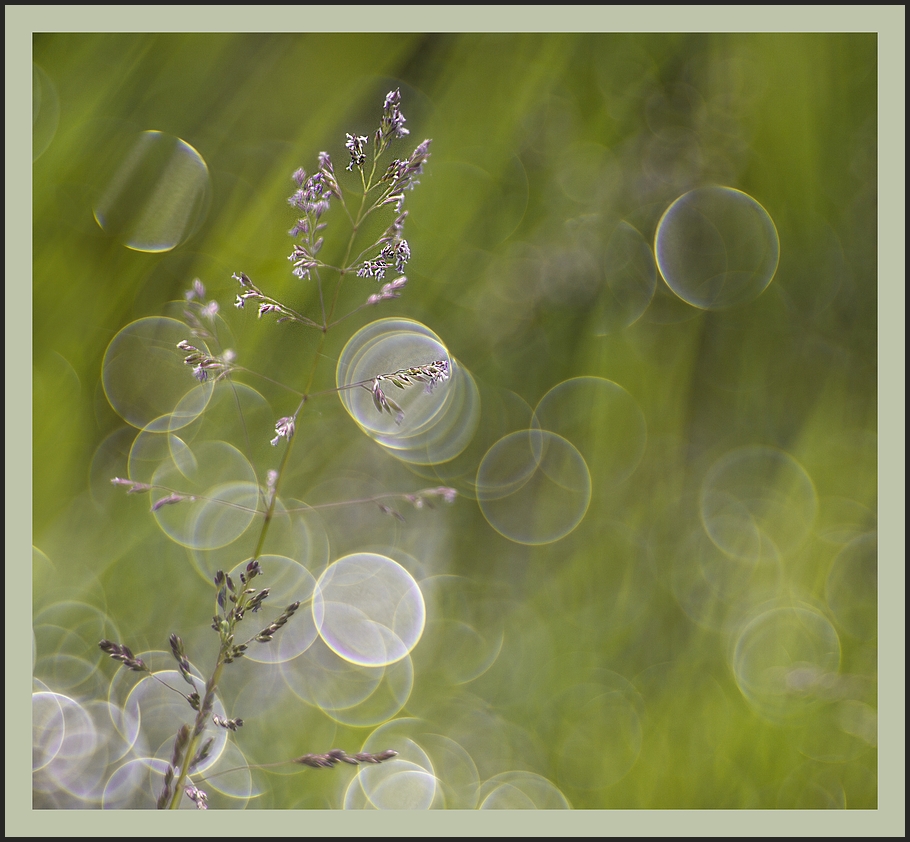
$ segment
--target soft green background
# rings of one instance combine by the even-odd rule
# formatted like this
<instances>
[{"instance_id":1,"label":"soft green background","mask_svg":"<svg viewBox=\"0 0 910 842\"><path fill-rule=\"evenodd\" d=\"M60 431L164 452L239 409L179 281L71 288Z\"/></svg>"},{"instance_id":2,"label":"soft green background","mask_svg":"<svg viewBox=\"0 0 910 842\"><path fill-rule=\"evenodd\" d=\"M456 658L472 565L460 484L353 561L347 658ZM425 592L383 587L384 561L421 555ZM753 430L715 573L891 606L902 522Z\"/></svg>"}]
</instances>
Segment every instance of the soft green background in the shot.
<instances>
[{"instance_id":1,"label":"soft green background","mask_svg":"<svg viewBox=\"0 0 910 842\"><path fill-rule=\"evenodd\" d=\"M410 284L403 299L381 314L413 317L430 325L479 380L534 404L549 388L570 377L592 374L622 383L644 410L650 438L644 461L628 484L594 501L582 526L565 541L527 551L495 535L468 499L446 513L446 571L471 577L484 603L505 589L503 651L487 675L463 689L528 737L503 736L520 767L559 783L558 750L542 738L553 723L578 713L562 696L607 669L644 689L644 742L635 766L611 787L562 787L574 807L824 807L791 801L793 774L815 780L798 745L823 738L808 721L784 728L761 721L744 702L726 664L728 639L690 623L658 565L626 561L635 583L621 590L621 613L637 618L618 634L611 619L591 622L591 608L616 581L604 572L606 521L622 523L647 547L657 522L666 541L682 540L688 528L667 514L667 498L696 493L711 458L729 447L762 443L786 449L810 471L819 497L843 497L875 511L876 116L874 35L532 35L458 36L38 35L33 56L57 88L61 117L51 144L34 166L35 543L50 563L35 565L35 610L65 596L102 608L134 649L163 646L169 632L204 628L209 604L203 584L137 505L87 492L94 449L117 424L97 387L101 356L115 331L133 319L156 314L198 274L226 308L233 295L229 274L241 269L277 291L292 289L286 262L288 173L325 147L343 162L342 134L369 129L384 91L400 84L412 140L433 137L433 156L412 203ZM572 291L573 231L617 216L632 219L649 239L662 209L687 188L722 178L761 201L779 227L782 257L777 277L751 314L687 314L667 325L647 317L618 336L598 337L590 322L591 293ZM213 175L214 199L206 224L180 251L158 256L131 252L104 236L89 214L90 175L111 124L175 133L201 152ZM709 159L657 181L645 166L650 143L668 113L672 127L698 132ZM826 575L839 548L815 536L787 568L790 598L824 603ZM343 769L300 777L277 779L270 795L250 806L333 806ZM256 728L257 756L293 753L329 748L308 745L299 708ZM875 807L875 754L872 748L833 771L849 807ZM504 259L524 256L565 272L530 284L527 295L499 296L497 268ZM841 634L843 672L875 681L875 646ZM357 431L340 427L311 448L349 468ZM680 85L702 97L722 89L725 110L671 112ZM494 188L465 194L463 181L434 176L445 165L482 167ZM418 672L411 709L421 713L453 689ZM585 149L612 150L618 171L586 170ZM728 388L731 372L748 375L749 392ZM335 741L353 748L365 734L341 732ZM623 187L598 189L598 178L624 178ZM604 737L592 728L587 749L595 755ZM716 724L707 750L700 747L707 723ZM284 347L271 365L293 365ZM251 329L244 342L264 342L263 334Z\"/></svg>"}]
</instances>

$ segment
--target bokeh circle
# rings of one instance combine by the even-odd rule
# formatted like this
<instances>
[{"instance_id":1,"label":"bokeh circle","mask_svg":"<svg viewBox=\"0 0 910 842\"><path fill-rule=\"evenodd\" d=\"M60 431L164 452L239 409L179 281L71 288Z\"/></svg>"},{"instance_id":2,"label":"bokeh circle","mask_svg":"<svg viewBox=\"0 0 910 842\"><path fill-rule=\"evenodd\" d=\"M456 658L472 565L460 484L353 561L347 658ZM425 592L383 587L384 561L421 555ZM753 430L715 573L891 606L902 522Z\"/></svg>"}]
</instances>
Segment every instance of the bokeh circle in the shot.
<instances>
[{"instance_id":1,"label":"bokeh circle","mask_svg":"<svg viewBox=\"0 0 910 842\"><path fill-rule=\"evenodd\" d=\"M765 209L749 195L729 187L709 186L693 190L681 196L666 210L658 224L655 239L655 251L659 270L671 290L687 303L704 310L721 310L754 300L771 282L779 263L780 245L776 227Z\"/></svg>"},{"instance_id":2,"label":"bokeh circle","mask_svg":"<svg viewBox=\"0 0 910 842\"><path fill-rule=\"evenodd\" d=\"M584 517L591 499L591 477L585 460L576 448L564 438L546 430L534 429L514 432L502 438L488 450L478 468L476 486L478 503L484 516L493 528L505 537L519 544L536 545L552 543L564 537L576 528Z\"/></svg>"},{"instance_id":3,"label":"bokeh circle","mask_svg":"<svg viewBox=\"0 0 910 842\"><path fill-rule=\"evenodd\" d=\"M313 616L320 636L332 651L345 660L358 665L374 667L392 664L406 657L416 645L423 633L426 617L425 603L419 585L405 568L390 558L376 553L362 552L342 557L327 567L317 581L312 607Z\"/></svg>"},{"instance_id":4,"label":"bokeh circle","mask_svg":"<svg viewBox=\"0 0 910 842\"><path fill-rule=\"evenodd\" d=\"M174 431L194 421L205 409L212 395L212 381L198 382L185 362L177 343L188 338L189 330L182 322L168 318L150 317L137 320L120 330L108 346L102 364L102 384L108 401L117 414L134 427L155 432ZM209 353L201 339L194 339L193 343L205 356Z\"/></svg>"},{"instance_id":5,"label":"bokeh circle","mask_svg":"<svg viewBox=\"0 0 910 842\"><path fill-rule=\"evenodd\" d=\"M784 557L802 544L813 527L818 507L816 491L813 482L801 465L787 453L773 448L761 446L747 446L732 450L717 460L707 474L701 488L700 503L702 522L707 533L718 548L733 557L757 562L776 554Z\"/></svg>"},{"instance_id":6,"label":"bokeh circle","mask_svg":"<svg viewBox=\"0 0 910 842\"><path fill-rule=\"evenodd\" d=\"M157 131L147 131L125 138L103 164L105 170L99 181L99 194L94 203L93 211L99 226L130 249L154 253L169 251L188 239L199 227L207 214L211 195L211 181L207 165L198 151L180 138Z\"/></svg>"}]
</instances>

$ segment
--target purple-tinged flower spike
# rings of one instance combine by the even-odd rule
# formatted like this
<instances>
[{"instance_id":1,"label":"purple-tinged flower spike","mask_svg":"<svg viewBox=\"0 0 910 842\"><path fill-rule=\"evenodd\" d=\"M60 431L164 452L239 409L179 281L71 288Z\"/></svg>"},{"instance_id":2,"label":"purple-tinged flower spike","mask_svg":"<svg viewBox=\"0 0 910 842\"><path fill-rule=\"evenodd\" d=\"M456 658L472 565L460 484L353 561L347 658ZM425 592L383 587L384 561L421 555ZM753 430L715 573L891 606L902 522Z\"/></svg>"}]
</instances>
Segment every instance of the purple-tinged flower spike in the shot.
<instances>
[{"instance_id":1,"label":"purple-tinged flower spike","mask_svg":"<svg viewBox=\"0 0 910 842\"><path fill-rule=\"evenodd\" d=\"M365 261L362 266L357 270L357 277L371 277L377 280L382 280L388 267L387 263L380 257L376 259Z\"/></svg>"},{"instance_id":2,"label":"purple-tinged flower spike","mask_svg":"<svg viewBox=\"0 0 910 842\"><path fill-rule=\"evenodd\" d=\"M435 488L424 489L413 494L405 495L405 498L418 509L425 507L433 508L432 503L429 501L433 498L440 497L448 504L453 503L457 496L457 491L449 487L440 486Z\"/></svg>"},{"instance_id":3,"label":"purple-tinged flower spike","mask_svg":"<svg viewBox=\"0 0 910 842\"><path fill-rule=\"evenodd\" d=\"M314 174L288 199L288 203L293 207L317 218L323 214L329 207L329 201L332 194L337 192L338 188L332 171L325 171L321 170Z\"/></svg>"},{"instance_id":4,"label":"purple-tinged flower spike","mask_svg":"<svg viewBox=\"0 0 910 842\"><path fill-rule=\"evenodd\" d=\"M301 314L265 295L243 272L239 275L235 274L232 277L239 282L243 291L236 296L235 305L238 309L243 309L247 301L252 301L258 303L257 314L259 318L269 313L276 313L280 315L278 323L290 321L314 327L318 326L317 323ZM216 361L227 365L228 370L233 357L229 359L227 353ZM295 246L295 253L294 257L299 247ZM185 361L189 363L189 358Z\"/></svg>"},{"instance_id":5,"label":"purple-tinged flower spike","mask_svg":"<svg viewBox=\"0 0 910 842\"><path fill-rule=\"evenodd\" d=\"M175 634L171 634L169 638L169 642L173 656L177 662L179 671L184 680L196 690L196 686L190 671L190 665L185 653L184 645L180 637Z\"/></svg>"},{"instance_id":6,"label":"purple-tinged flower spike","mask_svg":"<svg viewBox=\"0 0 910 842\"><path fill-rule=\"evenodd\" d=\"M286 608L279 617L256 635L253 639L260 643L267 643L271 641L274 636L288 621L298 609L300 606L300 602L294 602Z\"/></svg>"},{"instance_id":7,"label":"purple-tinged flower spike","mask_svg":"<svg viewBox=\"0 0 910 842\"><path fill-rule=\"evenodd\" d=\"M390 380L401 388L410 384L412 380L426 384L426 392L431 393L435 386L448 380L450 375L449 360L439 360L427 364L398 371L390 375L386 375L385 379Z\"/></svg>"},{"instance_id":8,"label":"purple-tinged flower spike","mask_svg":"<svg viewBox=\"0 0 910 842\"><path fill-rule=\"evenodd\" d=\"M164 776L164 785L156 804L158 809L165 809L172 795L172 787L176 770L183 762L183 755L190 741L190 729L188 725L183 725L177 732L171 759Z\"/></svg>"},{"instance_id":9,"label":"purple-tinged flower spike","mask_svg":"<svg viewBox=\"0 0 910 842\"><path fill-rule=\"evenodd\" d=\"M358 762L377 764L388 760L398 755L398 752L393 750L386 750L382 752L374 754L364 752L356 754L346 762L348 762L352 759Z\"/></svg>"},{"instance_id":10,"label":"purple-tinged flower spike","mask_svg":"<svg viewBox=\"0 0 910 842\"><path fill-rule=\"evenodd\" d=\"M417 380L425 376L426 388L426 393L431 393L436 386L448 380L450 375L450 368L448 360L442 360L417 368Z\"/></svg>"},{"instance_id":11,"label":"purple-tinged flower spike","mask_svg":"<svg viewBox=\"0 0 910 842\"><path fill-rule=\"evenodd\" d=\"M408 161L408 169L415 174L420 174L425 163L429 156L428 148L432 139L426 139L419 144L411 155Z\"/></svg>"},{"instance_id":12,"label":"purple-tinged flower spike","mask_svg":"<svg viewBox=\"0 0 910 842\"><path fill-rule=\"evenodd\" d=\"M407 240L399 239L385 244L380 253L375 259L366 260L357 271L358 277L372 277L378 280L382 280L387 270L393 268L400 273L404 271L407 262L411 255Z\"/></svg>"},{"instance_id":13,"label":"purple-tinged flower spike","mask_svg":"<svg viewBox=\"0 0 910 842\"><path fill-rule=\"evenodd\" d=\"M229 647L227 652L224 653L224 662L227 664L233 664L238 658L242 658L244 653L249 647L244 643L237 644L239 645Z\"/></svg>"},{"instance_id":14,"label":"purple-tinged flower spike","mask_svg":"<svg viewBox=\"0 0 910 842\"><path fill-rule=\"evenodd\" d=\"M447 504L453 504L458 495L457 489L441 486L424 493L435 494L442 497Z\"/></svg>"},{"instance_id":15,"label":"purple-tinged flower spike","mask_svg":"<svg viewBox=\"0 0 910 842\"><path fill-rule=\"evenodd\" d=\"M244 573L241 573L241 580L245 586L247 584L255 577L262 574L262 568L258 560L254 559L248 563Z\"/></svg>"},{"instance_id":16,"label":"purple-tinged flower spike","mask_svg":"<svg viewBox=\"0 0 910 842\"><path fill-rule=\"evenodd\" d=\"M376 409L381 413L385 411L390 413L395 412L396 416L396 424L400 425L404 418L404 413L400 406L393 400L386 395L381 386L385 378L381 376L373 379L370 389Z\"/></svg>"},{"instance_id":17,"label":"purple-tinged flower spike","mask_svg":"<svg viewBox=\"0 0 910 842\"><path fill-rule=\"evenodd\" d=\"M330 768L339 762L345 762L346 754L340 750L333 750L329 752L321 755L308 754L295 758L293 762L315 768Z\"/></svg>"},{"instance_id":18,"label":"purple-tinged flower spike","mask_svg":"<svg viewBox=\"0 0 910 842\"><path fill-rule=\"evenodd\" d=\"M313 238L321 229L325 228L325 223L319 223L319 219L329 208L332 195L342 201L342 192L336 178L332 162L328 153L320 152L318 158L319 170L308 178L304 170L298 169L292 178L299 187L288 200L290 205L304 214L288 232L293 237L304 236L305 242L295 246L289 258L294 265L291 273L303 279L309 277L310 270L320 265L313 257L319 250L322 244L322 238L317 239L314 244ZM350 142L354 143L367 138L353 138ZM236 303L238 307L242 306L241 296Z\"/></svg>"},{"instance_id":19,"label":"purple-tinged flower spike","mask_svg":"<svg viewBox=\"0 0 910 842\"><path fill-rule=\"evenodd\" d=\"M140 659L135 657L131 651L127 646L115 643L106 639L102 639L99 643L99 647L114 660L119 661L130 670L134 671L149 672L149 667Z\"/></svg>"},{"instance_id":20,"label":"purple-tinged flower spike","mask_svg":"<svg viewBox=\"0 0 910 842\"><path fill-rule=\"evenodd\" d=\"M198 710L200 716L197 717L193 728L193 734L194 738L199 736L205 728L207 719L211 715L215 700L215 693L216 689L211 676L206 684L205 695L201 701Z\"/></svg>"},{"instance_id":21,"label":"purple-tinged flower spike","mask_svg":"<svg viewBox=\"0 0 910 842\"><path fill-rule=\"evenodd\" d=\"M319 153L318 157L319 171L322 176L325 187L331 194L335 195L338 199L342 199L342 193L336 179L333 164L329 154L323 151Z\"/></svg>"},{"instance_id":22,"label":"purple-tinged flower spike","mask_svg":"<svg viewBox=\"0 0 910 842\"><path fill-rule=\"evenodd\" d=\"M191 501L195 499L194 497L182 495L177 493L173 493L157 500L152 506L150 511L156 512L165 506L175 504L187 500Z\"/></svg>"},{"instance_id":23,"label":"purple-tinged flower spike","mask_svg":"<svg viewBox=\"0 0 910 842\"><path fill-rule=\"evenodd\" d=\"M390 205L394 205L397 213L401 213L405 197L404 192L398 192L387 196L380 204L380 206Z\"/></svg>"},{"instance_id":24,"label":"purple-tinged flower spike","mask_svg":"<svg viewBox=\"0 0 910 842\"><path fill-rule=\"evenodd\" d=\"M265 297L259 289L253 283L246 274L241 272L239 275L235 273L231 277L241 285L242 292L236 296L235 307L242 310L247 300L263 300Z\"/></svg>"},{"instance_id":25,"label":"purple-tinged flower spike","mask_svg":"<svg viewBox=\"0 0 910 842\"><path fill-rule=\"evenodd\" d=\"M425 392L430 393L436 386L448 380L450 375L450 365L448 360L439 360L430 363L376 376L372 381L365 381L359 385L370 391L373 397L374 404L379 412L396 412L396 423L400 424L404 417L404 413L400 406L387 396L382 387L384 383L390 383L400 389L404 389L416 382L425 383Z\"/></svg>"},{"instance_id":26,"label":"purple-tinged flower spike","mask_svg":"<svg viewBox=\"0 0 910 842\"><path fill-rule=\"evenodd\" d=\"M184 359L185 364L193 367L193 376L200 382L206 382L210 372L218 374L216 379L221 379L231 370L231 364L227 359L209 356L185 340L181 340L177 347L188 354Z\"/></svg>"},{"instance_id":27,"label":"purple-tinged flower spike","mask_svg":"<svg viewBox=\"0 0 910 842\"><path fill-rule=\"evenodd\" d=\"M258 612L262 608L262 603L268 596L270 592L271 588L264 588L253 596L246 605L246 609L254 613Z\"/></svg>"},{"instance_id":28,"label":"purple-tinged flower spike","mask_svg":"<svg viewBox=\"0 0 910 842\"><path fill-rule=\"evenodd\" d=\"M212 746L214 742L214 736L205 742L196 754L189 765L189 770L193 771L196 767L210 756Z\"/></svg>"},{"instance_id":29,"label":"purple-tinged flower spike","mask_svg":"<svg viewBox=\"0 0 910 842\"><path fill-rule=\"evenodd\" d=\"M264 303L259 306L258 312L258 318L260 318L264 315L269 313L276 312L281 313L281 308L279 305L270 303Z\"/></svg>"},{"instance_id":30,"label":"purple-tinged flower spike","mask_svg":"<svg viewBox=\"0 0 910 842\"><path fill-rule=\"evenodd\" d=\"M281 438L285 438L289 439L294 435L295 429L295 421L294 417L283 417L277 421L275 428L277 435L269 443L276 447Z\"/></svg>"},{"instance_id":31,"label":"purple-tinged flower spike","mask_svg":"<svg viewBox=\"0 0 910 842\"><path fill-rule=\"evenodd\" d=\"M398 201L403 191L407 189L412 189L419 183L416 177L422 173L423 167L429 156L428 148L431 140L427 138L418 146L406 161L395 160L390 164L381 180L381 181L390 185L387 189L390 194L383 203L388 203L394 200Z\"/></svg>"},{"instance_id":32,"label":"purple-tinged flower spike","mask_svg":"<svg viewBox=\"0 0 910 842\"><path fill-rule=\"evenodd\" d=\"M302 244L295 244L291 254L287 259L293 262L292 274L302 279L308 279L310 276L310 271L319 266L319 262L315 260L313 254L309 248Z\"/></svg>"},{"instance_id":33,"label":"purple-tinged flower spike","mask_svg":"<svg viewBox=\"0 0 910 842\"><path fill-rule=\"evenodd\" d=\"M374 294L369 296L366 303L368 305L374 305L386 300L394 299L400 297L400 290L404 287L407 282L407 276L402 276L397 279L384 285L378 294Z\"/></svg>"},{"instance_id":34,"label":"purple-tinged flower spike","mask_svg":"<svg viewBox=\"0 0 910 842\"><path fill-rule=\"evenodd\" d=\"M212 300L200 308L200 315L209 321L212 322L219 311L218 301Z\"/></svg>"},{"instance_id":35,"label":"purple-tinged flower spike","mask_svg":"<svg viewBox=\"0 0 910 842\"><path fill-rule=\"evenodd\" d=\"M205 297L205 289L200 279L197 278L193 280L191 288L185 292L185 297L187 301L191 301L196 298L203 301Z\"/></svg>"},{"instance_id":36,"label":"purple-tinged flower spike","mask_svg":"<svg viewBox=\"0 0 910 842\"><path fill-rule=\"evenodd\" d=\"M340 762L355 765L362 763L371 763L375 764L383 762L397 756L398 752L393 750L388 750L375 754L363 752L348 756L343 750L333 749L326 753L318 755L312 754L307 754L294 759L293 762L315 768L330 768Z\"/></svg>"},{"instance_id":37,"label":"purple-tinged flower spike","mask_svg":"<svg viewBox=\"0 0 910 842\"><path fill-rule=\"evenodd\" d=\"M355 166L361 168L366 160L365 146L368 142L369 138L365 136L357 136L347 133L346 138L345 147L349 150L351 157L351 161L346 170L352 171Z\"/></svg>"},{"instance_id":38,"label":"purple-tinged flower spike","mask_svg":"<svg viewBox=\"0 0 910 842\"><path fill-rule=\"evenodd\" d=\"M151 490L151 486L147 484L141 483L126 479L116 477L111 479L111 483L115 485L126 487L128 494L140 493L144 493Z\"/></svg>"},{"instance_id":39,"label":"purple-tinged flower spike","mask_svg":"<svg viewBox=\"0 0 910 842\"><path fill-rule=\"evenodd\" d=\"M375 143L379 154L387 147L393 138L401 138L409 135L409 130L403 127L406 120L400 109L401 96L399 88L388 93L385 99L381 124L375 135Z\"/></svg>"},{"instance_id":40,"label":"purple-tinged flower spike","mask_svg":"<svg viewBox=\"0 0 910 842\"><path fill-rule=\"evenodd\" d=\"M391 516L403 523L405 522L405 518L401 514L401 513L389 506L382 503L377 503L379 510L383 513Z\"/></svg>"},{"instance_id":41,"label":"purple-tinged flower spike","mask_svg":"<svg viewBox=\"0 0 910 842\"><path fill-rule=\"evenodd\" d=\"M208 810L207 799L207 794L203 791L191 785L185 787L186 795L196 804L196 808L202 810Z\"/></svg>"},{"instance_id":42,"label":"purple-tinged flower spike","mask_svg":"<svg viewBox=\"0 0 910 842\"><path fill-rule=\"evenodd\" d=\"M196 278L192 283L191 288L185 292L186 304L183 313L192 336L207 340L213 338L210 328L214 323L220 308L216 300L205 302L205 288L200 279Z\"/></svg>"},{"instance_id":43,"label":"purple-tinged flower spike","mask_svg":"<svg viewBox=\"0 0 910 842\"><path fill-rule=\"evenodd\" d=\"M214 714L212 718L214 724L219 727L236 732L238 728L244 724L242 718L228 719L223 718L216 714Z\"/></svg>"},{"instance_id":44,"label":"purple-tinged flower spike","mask_svg":"<svg viewBox=\"0 0 910 842\"><path fill-rule=\"evenodd\" d=\"M380 256L388 263L394 266L399 273L404 271L405 265L411 256L409 246L406 240L402 239L386 245L383 249Z\"/></svg>"}]
</instances>

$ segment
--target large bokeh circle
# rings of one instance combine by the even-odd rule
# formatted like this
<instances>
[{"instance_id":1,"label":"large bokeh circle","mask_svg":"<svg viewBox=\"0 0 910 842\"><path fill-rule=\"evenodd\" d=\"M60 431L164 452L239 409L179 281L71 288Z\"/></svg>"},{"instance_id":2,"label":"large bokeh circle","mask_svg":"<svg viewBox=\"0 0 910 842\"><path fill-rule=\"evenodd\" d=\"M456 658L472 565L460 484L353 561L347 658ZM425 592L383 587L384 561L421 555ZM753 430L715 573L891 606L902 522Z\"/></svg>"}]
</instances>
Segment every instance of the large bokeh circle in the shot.
<instances>
[{"instance_id":1,"label":"large bokeh circle","mask_svg":"<svg viewBox=\"0 0 910 842\"><path fill-rule=\"evenodd\" d=\"M169 318L151 317L137 320L119 331L107 348L102 365L102 382L106 397L114 410L132 426L156 432L173 431L192 423L204 411L211 397L213 386L211 381L201 383L195 379L190 369L184 362L184 355L177 346L189 337L189 329L179 321ZM207 356L208 351L201 340L194 338L192 344Z\"/></svg>"},{"instance_id":2,"label":"large bokeh circle","mask_svg":"<svg viewBox=\"0 0 910 842\"><path fill-rule=\"evenodd\" d=\"M700 309L721 310L754 300L770 283L777 269L780 252L779 239L775 225L765 209L751 197L741 191L721 186L709 186L693 190L678 198L665 212L658 225L655 237L655 251L659 270L671 290L684 301Z\"/></svg>"},{"instance_id":3,"label":"large bokeh circle","mask_svg":"<svg viewBox=\"0 0 910 842\"><path fill-rule=\"evenodd\" d=\"M591 499L591 477L584 459L572 444L560 436L545 430L535 429L515 432L504 437L491 447L481 462L477 473L476 488L478 503L486 519L497 532L517 543L535 545L555 542L574 530L584 517Z\"/></svg>"},{"instance_id":4,"label":"large bokeh circle","mask_svg":"<svg viewBox=\"0 0 910 842\"><path fill-rule=\"evenodd\" d=\"M372 667L395 663L408 655L422 636L426 618L425 603L418 584L405 568L390 558L375 553L361 552L342 557L328 567L317 580L312 606L313 616L320 635L330 649L345 660L355 664Z\"/></svg>"}]
</instances>

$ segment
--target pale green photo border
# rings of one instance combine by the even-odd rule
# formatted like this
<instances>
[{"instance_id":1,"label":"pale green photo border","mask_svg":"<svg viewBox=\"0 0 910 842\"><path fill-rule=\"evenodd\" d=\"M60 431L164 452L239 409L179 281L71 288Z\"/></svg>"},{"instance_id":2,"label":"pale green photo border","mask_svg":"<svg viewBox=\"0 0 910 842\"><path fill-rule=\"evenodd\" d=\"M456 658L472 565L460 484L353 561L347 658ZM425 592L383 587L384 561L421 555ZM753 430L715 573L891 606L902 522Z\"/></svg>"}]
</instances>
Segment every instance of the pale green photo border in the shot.
<instances>
[{"instance_id":1,"label":"pale green photo border","mask_svg":"<svg viewBox=\"0 0 910 842\"><path fill-rule=\"evenodd\" d=\"M6 53L6 837L151 836L311 837L316 836L895 836L904 836L904 326L904 32L905 6L394 6L5 6ZM200 32L399 31L402 24L410 31L431 32L656 32L877 32L879 49L879 455L879 527L880 569L879 809L872 811L638 811L378 813L331 811L180 812L179 825L173 813L148 812L138 818L115 811L33 811L30 776L31 560L31 369L18 363L31 343L31 295L16 294L31 289L31 60L32 32Z\"/></svg>"}]
</instances>

